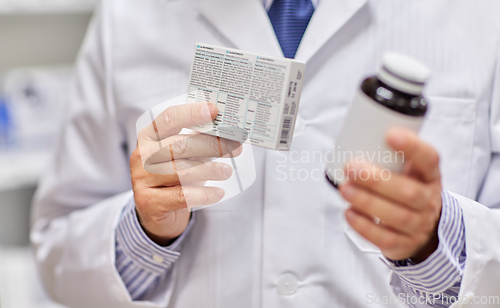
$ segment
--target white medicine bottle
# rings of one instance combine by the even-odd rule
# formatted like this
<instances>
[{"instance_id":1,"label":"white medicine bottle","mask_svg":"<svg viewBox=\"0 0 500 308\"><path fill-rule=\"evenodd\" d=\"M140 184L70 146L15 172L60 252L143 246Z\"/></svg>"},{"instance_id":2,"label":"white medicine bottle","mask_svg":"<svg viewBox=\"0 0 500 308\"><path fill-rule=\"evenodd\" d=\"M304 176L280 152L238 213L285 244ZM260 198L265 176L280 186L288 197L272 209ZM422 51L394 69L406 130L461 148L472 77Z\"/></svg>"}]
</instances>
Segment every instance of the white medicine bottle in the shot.
<instances>
[{"instance_id":1,"label":"white medicine bottle","mask_svg":"<svg viewBox=\"0 0 500 308\"><path fill-rule=\"evenodd\" d=\"M393 52L388 52L384 54L382 62L376 76L369 77L363 81L357 94L353 100L341 130L333 147L333 159L326 165L326 178L336 187L346 181L350 175L346 173L344 169L346 164L353 161L364 161L378 166L386 171L400 173L404 165L404 156L390 148L386 142L386 132L393 127L405 127L418 132L427 110L428 105L426 100L422 95L423 88L430 75L430 71L425 65L414 59L405 55Z\"/></svg>"}]
</instances>

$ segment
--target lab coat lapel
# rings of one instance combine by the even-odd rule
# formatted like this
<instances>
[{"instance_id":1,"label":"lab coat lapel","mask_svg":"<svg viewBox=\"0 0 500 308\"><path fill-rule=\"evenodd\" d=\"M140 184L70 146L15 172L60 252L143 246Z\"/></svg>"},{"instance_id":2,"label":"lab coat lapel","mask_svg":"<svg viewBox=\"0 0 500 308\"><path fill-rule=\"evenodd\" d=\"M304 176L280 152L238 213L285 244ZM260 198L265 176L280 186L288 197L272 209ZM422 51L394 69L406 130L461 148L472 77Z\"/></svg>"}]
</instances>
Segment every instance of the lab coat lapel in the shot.
<instances>
[{"instance_id":1,"label":"lab coat lapel","mask_svg":"<svg viewBox=\"0 0 500 308\"><path fill-rule=\"evenodd\" d=\"M306 31L297 52L295 59L301 61L307 62L347 21L354 16L356 12L362 8L369 0L321 0L313 15Z\"/></svg>"},{"instance_id":2,"label":"lab coat lapel","mask_svg":"<svg viewBox=\"0 0 500 308\"><path fill-rule=\"evenodd\" d=\"M202 0L198 7L200 14L237 48L246 51L259 53L271 56L284 57L263 4L261 0Z\"/></svg>"}]
</instances>

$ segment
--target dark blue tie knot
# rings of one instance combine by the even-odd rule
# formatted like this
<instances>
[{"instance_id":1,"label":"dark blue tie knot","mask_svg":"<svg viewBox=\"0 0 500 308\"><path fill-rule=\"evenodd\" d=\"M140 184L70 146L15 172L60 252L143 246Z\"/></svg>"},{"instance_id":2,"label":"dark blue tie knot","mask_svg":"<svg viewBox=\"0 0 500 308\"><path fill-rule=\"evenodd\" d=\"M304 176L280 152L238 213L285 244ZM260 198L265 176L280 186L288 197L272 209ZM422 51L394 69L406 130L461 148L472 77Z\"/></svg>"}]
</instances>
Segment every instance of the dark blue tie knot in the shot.
<instances>
[{"instance_id":1,"label":"dark blue tie knot","mask_svg":"<svg viewBox=\"0 0 500 308\"><path fill-rule=\"evenodd\" d=\"M285 57L290 58L294 58L302 38L314 11L314 9L311 0L274 0L268 13L271 22Z\"/></svg>"}]
</instances>

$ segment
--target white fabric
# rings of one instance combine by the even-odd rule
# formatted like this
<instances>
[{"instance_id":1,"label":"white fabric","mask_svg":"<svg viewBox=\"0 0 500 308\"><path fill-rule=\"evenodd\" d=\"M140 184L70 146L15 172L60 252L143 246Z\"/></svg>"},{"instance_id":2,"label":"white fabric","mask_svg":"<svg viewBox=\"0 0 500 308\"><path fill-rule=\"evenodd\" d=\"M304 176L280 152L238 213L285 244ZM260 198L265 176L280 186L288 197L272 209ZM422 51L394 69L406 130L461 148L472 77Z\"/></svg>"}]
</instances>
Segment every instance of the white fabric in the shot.
<instances>
[{"instance_id":1,"label":"white fabric","mask_svg":"<svg viewBox=\"0 0 500 308\"><path fill-rule=\"evenodd\" d=\"M148 108L185 92L195 41L227 46L274 56L283 55L261 1L225 0L145 1L108 0L100 6L81 52L66 128L61 137L56 156L41 185L35 201L32 236L41 275L48 291L56 300L73 307L240 307L364 307L369 293L375 296L394 296L390 284L391 271L381 261L378 249L361 238L346 225L342 215L346 205L323 178L324 154L330 149L350 101L363 77L374 74L383 51L394 50L408 54L428 64L434 73L425 94L430 98L431 110L421 133L422 137L436 147L441 156L444 188L455 193L463 210L466 229L467 257L460 295L498 295L500 280L500 213L470 200L475 198L488 207L499 206L500 198L497 186L500 180L500 77L500 67L496 69L500 31L498 17L500 2L493 0L392 1L386 0L322 0L314 14L297 53L296 59L308 62L299 112L299 124L290 153L254 149L257 171L256 183L242 194L218 206L201 210L170 276L147 301L133 303L114 265L115 228L121 212L131 198L128 159L136 144L135 121ZM287 273L294 276L299 286L293 295L281 295L277 290L278 279Z\"/></svg>"},{"instance_id":2,"label":"white fabric","mask_svg":"<svg viewBox=\"0 0 500 308\"><path fill-rule=\"evenodd\" d=\"M273 0L262 0L263 4L267 11L269 11L270 8L273 2ZM312 3L314 8L316 8L318 5L320 1L321 0L311 0Z\"/></svg>"}]
</instances>

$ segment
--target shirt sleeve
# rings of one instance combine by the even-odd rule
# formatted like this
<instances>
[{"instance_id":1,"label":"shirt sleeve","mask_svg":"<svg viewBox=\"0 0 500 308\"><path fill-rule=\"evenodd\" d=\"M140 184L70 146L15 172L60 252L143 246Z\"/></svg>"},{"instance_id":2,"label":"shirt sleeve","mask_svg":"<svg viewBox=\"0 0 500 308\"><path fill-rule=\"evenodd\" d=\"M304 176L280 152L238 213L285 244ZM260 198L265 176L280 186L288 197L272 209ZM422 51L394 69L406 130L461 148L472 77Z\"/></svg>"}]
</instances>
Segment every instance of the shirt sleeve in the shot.
<instances>
[{"instance_id":1,"label":"shirt sleeve","mask_svg":"<svg viewBox=\"0 0 500 308\"><path fill-rule=\"evenodd\" d=\"M194 211L186 230L169 247L162 247L153 242L145 233L138 220L135 209L135 204L132 199L130 203L125 207L117 227L116 234L116 258L115 265L130 295L133 300L144 300L150 292L153 292L160 283L169 273L173 265L180 255L180 246L192 229L195 219Z\"/></svg>"},{"instance_id":2,"label":"shirt sleeve","mask_svg":"<svg viewBox=\"0 0 500 308\"><path fill-rule=\"evenodd\" d=\"M404 298L409 299L413 297L420 300L409 301L405 301L408 306L413 307L449 307L453 303L450 299L456 298L459 292L466 260L465 227L462 210L457 201L452 195L445 191L442 191L442 209L440 221L438 227L439 245L435 252L429 256L426 260L416 265L411 259L396 261L385 259L386 263L393 271L393 278L390 284L400 300ZM407 296L399 296L402 294Z\"/></svg>"}]
</instances>

